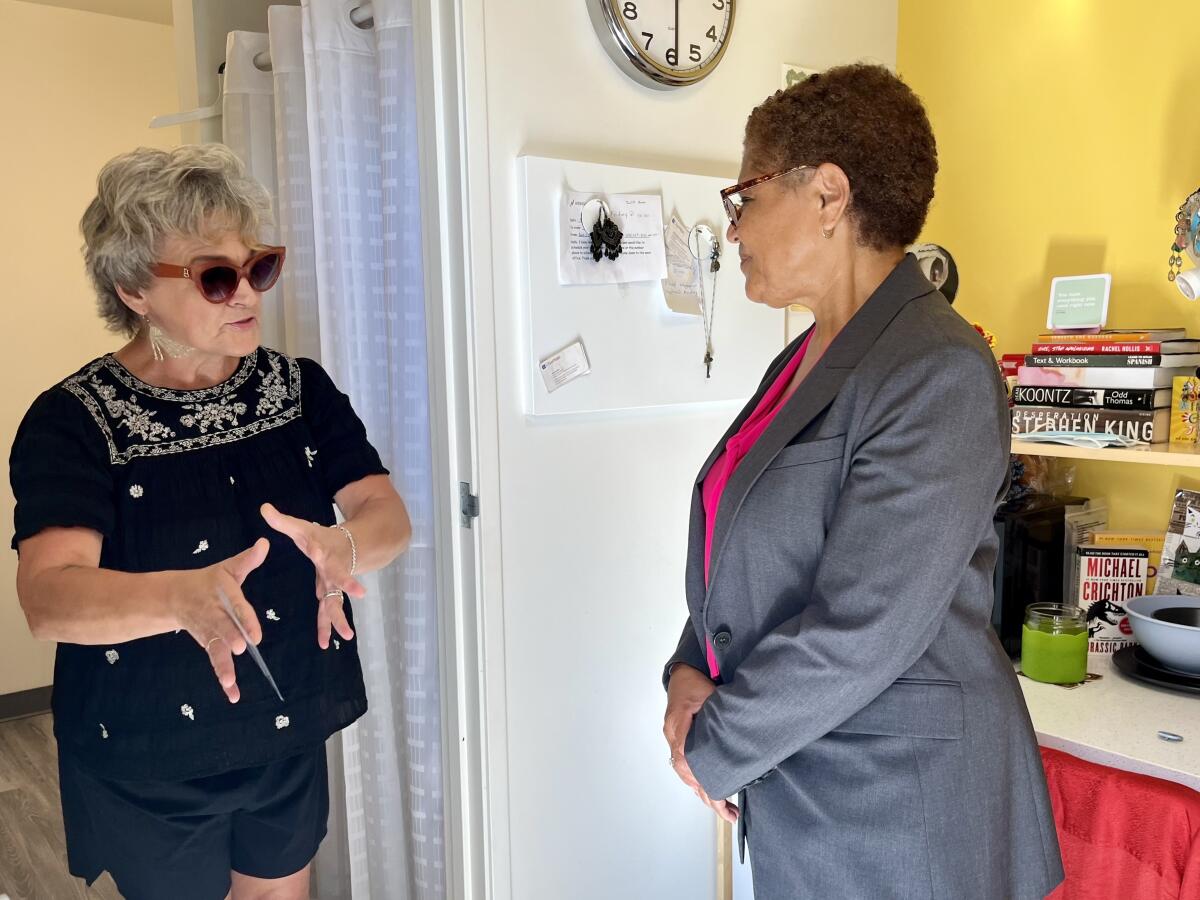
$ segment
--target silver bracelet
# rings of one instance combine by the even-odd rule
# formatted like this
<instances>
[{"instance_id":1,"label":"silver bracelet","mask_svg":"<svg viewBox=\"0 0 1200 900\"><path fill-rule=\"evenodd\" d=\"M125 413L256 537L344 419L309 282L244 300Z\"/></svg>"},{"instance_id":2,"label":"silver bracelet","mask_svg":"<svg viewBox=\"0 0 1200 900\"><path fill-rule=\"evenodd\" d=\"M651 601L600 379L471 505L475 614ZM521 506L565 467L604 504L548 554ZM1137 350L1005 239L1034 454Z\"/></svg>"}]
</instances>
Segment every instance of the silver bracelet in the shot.
<instances>
[{"instance_id":1,"label":"silver bracelet","mask_svg":"<svg viewBox=\"0 0 1200 900\"><path fill-rule=\"evenodd\" d=\"M349 539L352 555L349 575L355 575L357 567L357 552L355 539L349 529L341 524L334 524L332 527L341 531Z\"/></svg>"}]
</instances>

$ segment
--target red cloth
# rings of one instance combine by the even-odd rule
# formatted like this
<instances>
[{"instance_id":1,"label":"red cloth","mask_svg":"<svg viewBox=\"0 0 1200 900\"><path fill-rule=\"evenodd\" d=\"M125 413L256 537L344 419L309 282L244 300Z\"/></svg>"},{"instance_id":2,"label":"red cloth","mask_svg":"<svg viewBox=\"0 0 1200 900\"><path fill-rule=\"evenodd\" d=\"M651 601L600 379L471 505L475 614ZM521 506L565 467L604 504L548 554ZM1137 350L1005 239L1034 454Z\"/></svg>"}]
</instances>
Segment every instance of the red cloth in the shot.
<instances>
[{"instance_id":1,"label":"red cloth","mask_svg":"<svg viewBox=\"0 0 1200 900\"><path fill-rule=\"evenodd\" d=\"M1200 792L1168 781L1090 763L1063 752L1043 747L1041 752L1067 879L1049 896L1049 900L1200 900Z\"/></svg>"}]
</instances>

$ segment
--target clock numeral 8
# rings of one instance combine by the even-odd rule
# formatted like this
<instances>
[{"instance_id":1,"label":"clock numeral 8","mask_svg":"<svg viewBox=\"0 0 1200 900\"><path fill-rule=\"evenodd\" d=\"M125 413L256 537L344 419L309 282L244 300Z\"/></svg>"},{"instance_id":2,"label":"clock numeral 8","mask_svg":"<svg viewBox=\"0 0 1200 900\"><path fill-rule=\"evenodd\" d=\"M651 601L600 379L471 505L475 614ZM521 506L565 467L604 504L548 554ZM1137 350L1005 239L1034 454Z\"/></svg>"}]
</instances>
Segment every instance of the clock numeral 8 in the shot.
<instances>
[{"instance_id":1,"label":"clock numeral 8","mask_svg":"<svg viewBox=\"0 0 1200 900\"><path fill-rule=\"evenodd\" d=\"M623 8L623 15L630 20L636 20L638 16L637 6L635 2L625 2ZM723 4L724 0L720 0Z\"/></svg>"}]
</instances>

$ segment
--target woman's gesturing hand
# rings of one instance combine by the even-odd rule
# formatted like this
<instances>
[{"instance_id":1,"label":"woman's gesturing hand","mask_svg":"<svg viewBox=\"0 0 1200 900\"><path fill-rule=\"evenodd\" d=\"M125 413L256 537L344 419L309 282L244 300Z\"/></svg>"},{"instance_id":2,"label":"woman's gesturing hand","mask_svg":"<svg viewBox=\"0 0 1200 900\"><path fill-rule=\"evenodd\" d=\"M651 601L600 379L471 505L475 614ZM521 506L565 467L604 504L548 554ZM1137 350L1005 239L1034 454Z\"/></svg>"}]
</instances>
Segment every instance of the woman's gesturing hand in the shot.
<instances>
[{"instance_id":1,"label":"woman's gesturing hand","mask_svg":"<svg viewBox=\"0 0 1200 900\"><path fill-rule=\"evenodd\" d=\"M343 639L350 640L355 636L343 609L343 593L358 600L366 595L366 590L351 572L354 555L349 538L338 529L324 526L281 513L272 504L266 503L260 508L264 519L270 527L290 538L296 546L313 564L316 570L315 594L318 601L317 624L317 641L322 650L328 647L332 631L336 630Z\"/></svg>"},{"instance_id":2,"label":"woman's gesturing hand","mask_svg":"<svg viewBox=\"0 0 1200 900\"><path fill-rule=\"evenodd\" d=\"M247 576L265 560L270 544L264 537L241 553L207 567L179 572L170 595L170 610L179 628L187 630L208 655L214 671L230 702L235 703L240 699L232 656L245 652L246 643L226 609L226 602L252 641L259 644L262 636L260 624L254 611L243 595L241 587Z\"/></svg>"}]
</instances>

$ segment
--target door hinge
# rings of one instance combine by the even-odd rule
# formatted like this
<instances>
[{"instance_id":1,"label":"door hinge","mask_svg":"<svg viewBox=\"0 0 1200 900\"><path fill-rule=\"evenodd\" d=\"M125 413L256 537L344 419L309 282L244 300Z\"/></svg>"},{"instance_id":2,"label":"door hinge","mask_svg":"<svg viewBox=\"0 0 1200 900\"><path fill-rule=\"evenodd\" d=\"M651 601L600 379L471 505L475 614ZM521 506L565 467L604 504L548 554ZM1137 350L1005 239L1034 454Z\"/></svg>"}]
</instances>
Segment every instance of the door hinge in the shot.
<instances>
[{"instance_id":1,"label":"door hinge","mask_svg":"<svg viewBox=\"0 0 1200 900\"><path fill-rule=\"evenodd\" d=\"M479 497L471 492L471 485L466 482L460 482L460 500L461 526L472 529L472 520L480 516Z\"/></svg>"}]
</instances>

